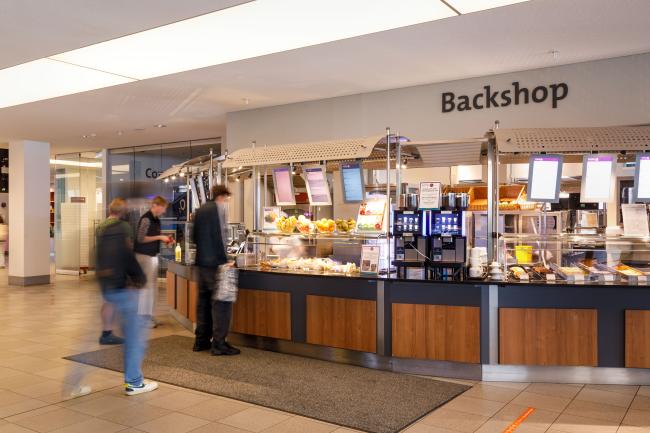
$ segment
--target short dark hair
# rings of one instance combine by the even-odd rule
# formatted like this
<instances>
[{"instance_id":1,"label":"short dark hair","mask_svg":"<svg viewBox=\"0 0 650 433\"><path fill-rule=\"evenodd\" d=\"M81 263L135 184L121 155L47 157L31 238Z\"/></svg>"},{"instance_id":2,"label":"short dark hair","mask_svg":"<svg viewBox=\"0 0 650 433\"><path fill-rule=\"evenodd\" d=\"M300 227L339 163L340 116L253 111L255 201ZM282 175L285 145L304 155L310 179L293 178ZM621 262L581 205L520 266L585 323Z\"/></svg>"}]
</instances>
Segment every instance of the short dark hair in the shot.
<instances>
[{"instance_id":1,"label":"short dark hair","mask_svg":"<svg viewBox=\"0 0 650 433\"><path fill-rule=\"evenodd\" d=\"M220 196L226 196L228 197L232 195L228 188L226 186L222 185L214 185L211 190L211 195L213 200Z\"/></svg>"}]
</instances>

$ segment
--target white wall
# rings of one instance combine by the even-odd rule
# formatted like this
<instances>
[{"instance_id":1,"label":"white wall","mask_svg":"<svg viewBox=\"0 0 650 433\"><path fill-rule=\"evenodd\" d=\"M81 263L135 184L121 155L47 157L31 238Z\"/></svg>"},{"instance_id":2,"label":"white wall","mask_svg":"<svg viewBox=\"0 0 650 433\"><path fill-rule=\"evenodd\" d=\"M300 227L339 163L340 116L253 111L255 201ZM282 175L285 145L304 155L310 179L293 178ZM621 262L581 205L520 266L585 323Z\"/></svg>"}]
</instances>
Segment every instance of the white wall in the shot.
<instances>
[{"instance_id":1,"label":"white wall","mask_svg":"<svg viewBox=\"0 0 650 433\"><path fill-rule=\"evenodd\" d=\"M600 61L413 87L231 113L227 115L227 146L230 151L249 146L252 140L267 144L293 143L316 140L346 138L382 134L387 125L412 139L438 139L482 136L498 119L505 128L575 126L597 126L650 123L650 53ZM522 105L461 112L441 113L441 92L453 91L458 94L472 95L481 91L484 85L491 85L494 90L508 89L513 81L518 81L524 86L532 88L538 85L564 82L569 85L569 94L554 110L550 103Z\"/></svg>"}]
</instances>

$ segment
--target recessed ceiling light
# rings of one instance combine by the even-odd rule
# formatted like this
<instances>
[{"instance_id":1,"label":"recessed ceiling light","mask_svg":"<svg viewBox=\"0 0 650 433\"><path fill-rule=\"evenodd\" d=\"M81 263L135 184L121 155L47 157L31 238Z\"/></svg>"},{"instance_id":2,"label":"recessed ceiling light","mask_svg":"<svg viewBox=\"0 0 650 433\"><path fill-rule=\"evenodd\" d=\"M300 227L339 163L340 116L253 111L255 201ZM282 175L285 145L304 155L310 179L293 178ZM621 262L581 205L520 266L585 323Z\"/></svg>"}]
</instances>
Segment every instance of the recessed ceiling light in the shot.
<instances>
[{"instance_id":1,"label":"recessed ceiling light","mask_svg":"<svg viewBox=\"0 0 650 433\"><path fill-rule=\"evenodd\" d=\"M156 124L155 127L158 128L164 128L168 125L162 124Z\"/></svg>"},{"instance_id":2,"label":"recessed ceiling light","mask_svg":"<svg viewBox=\"0 0 650 433\"><path fill-rule=\"evenodd\" d=\"M500 7L528 1L529 0L444 0L447 4L455 9L462 14L464 14Z\"/></svg>"},{"instance_id":3,"label":"recessed ceiling light","mask_svg":"<svg viewBox=\"0 0 650 433\"><path fill-rule=\"evenodd\" d=\"M180 172L179 175L180 177L184 177L185 175L185 173L184 172Z\"/></svg>"},{"instance_id":4,"label":"recessed ceiling light","mask_svg":"<svg viewBox=\"0 0 650 433\"><path fill-rule=\"evenodd\" d=\"M164 181L165 183L169 183L169 178L165 178Z\"/></svg>"},{"instance_id":5,"label":"recessed ceiling light","mask_svg":"<svg viewBox=\"0 0 650 433\"><path fill-rule=\"evenodd\" d=\"M243 101L244 105L249 105L250 101L248 98L242 98L242 103Z\"/></svg>"},{"instance_id":6,"label":"recessed ceiling light","mask_svg":"<svg viewBox=\"0 0 650 433\"><path fill-rule=\"evenodd\" d=\"M91 133L88 135L92 138L94 138L98 135L95 133Z\"/></svg>"},{"instance_id":7,"label":"recessed ceiling light","mask_svg":"<svg viewBox=\"0 0 650 433\"><path fill-rule=\"evenodd\" d=\"M122 136L123 135L123 131L118 131L117 134L118 136Z\"/></svg>"}]
</instances>

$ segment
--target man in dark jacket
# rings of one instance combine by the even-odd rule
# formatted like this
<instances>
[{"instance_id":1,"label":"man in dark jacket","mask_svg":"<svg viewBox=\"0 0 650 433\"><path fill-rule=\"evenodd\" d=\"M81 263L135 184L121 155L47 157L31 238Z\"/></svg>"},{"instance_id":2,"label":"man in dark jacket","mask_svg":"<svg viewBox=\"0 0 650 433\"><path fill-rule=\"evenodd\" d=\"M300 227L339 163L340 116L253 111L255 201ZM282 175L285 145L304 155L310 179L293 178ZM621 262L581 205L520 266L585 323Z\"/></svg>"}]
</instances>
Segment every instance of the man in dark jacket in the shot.
<instances>
[{"instance_id":1,"label":"man in dark jacket","mask_svg":"<svg viewBox=\"0 0 650 433\"><path fill-rule=\"evenodd\" d=\"M196 264L199 268L199 275L200 281L197 308L197 321L195 334L196 338L193 351L201 351L211 349L212 355L238 355L240 350L230 345L226 340L230 325L232 313L232 303L213 300L220 266L229 266L225 246L226 203L231 194L225 186L217 185L212 188L211 193L213 200L206 203L197 211L194 219L193 238L196 245Z\"/></svg>"},{"instance_id":2,"label":"man in dark jacket","mask_svg":"<svg viewBox=\"0 0 650 433\"><path fill-rule=\"evenodd\" d=\"M126 212L126 202L118 197L109 204L109 217L97 228L97 243L96 274L105 301L113 305L119 314L125 339L124 344L124 369L125 385L124 394L133 395L149 392L158 388L158 384L154 382L145 382L142 374L141 367L146 349L146 337L143 332L144 325L138 312L138 291L127 287L142 287L146 280L143 272L136 259L132 249L131 228L122 218Z\"/></svg>"}]
</instances>

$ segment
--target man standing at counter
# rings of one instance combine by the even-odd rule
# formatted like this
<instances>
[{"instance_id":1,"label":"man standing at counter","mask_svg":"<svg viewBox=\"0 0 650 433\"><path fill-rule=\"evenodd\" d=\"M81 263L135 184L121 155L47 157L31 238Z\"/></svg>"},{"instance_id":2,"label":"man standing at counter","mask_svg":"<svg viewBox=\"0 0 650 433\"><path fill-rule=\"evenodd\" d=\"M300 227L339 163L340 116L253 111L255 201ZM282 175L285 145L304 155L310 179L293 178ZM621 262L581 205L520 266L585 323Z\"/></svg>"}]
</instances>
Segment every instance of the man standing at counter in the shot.
<instances>
[{"instance_id":1,"label":"man standing at counter","mask_svg":"<svg viewBox=\"0 0 650 433\"><path fill-rule=\"evenodd\" d=\"M203 351L211 348L212 355L239 355L240 350L230 345L226 340L230 325L232 313L232 302L225 302L213 299L218 279L220 266L229 266L226 253L225 242L227 238L225 222L226 218L226 203L232 193L223 185L216 185L211 190L211 196L213 200L206 203L196 212L193 229L193 238L196 245L196 264L199 268L199 291L197 305L197 321L195 335L194 351Z\"/></svg>"}]
</instances>

